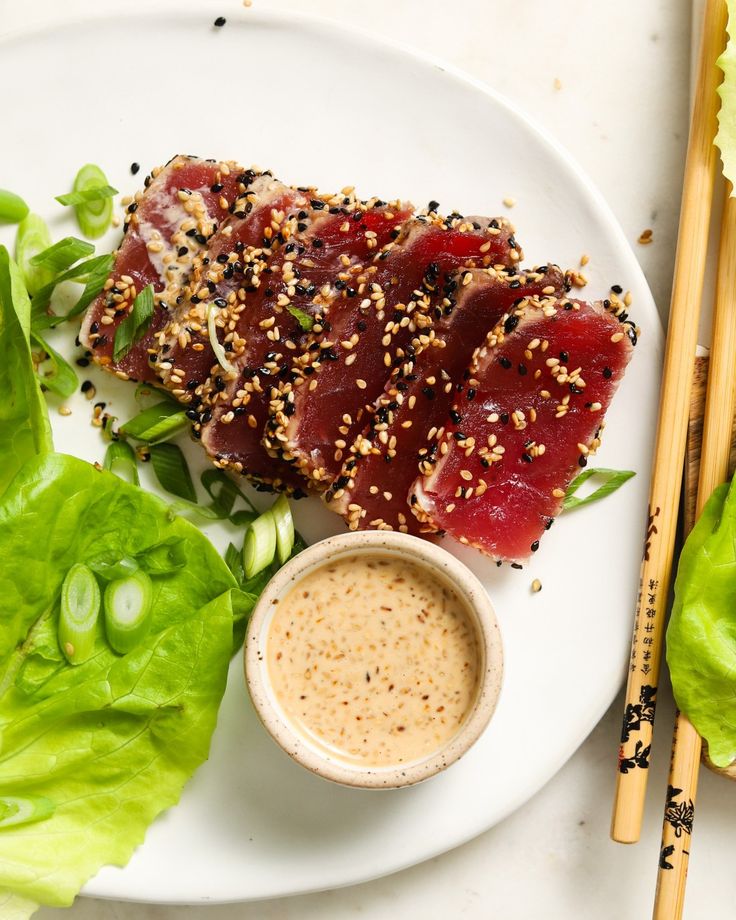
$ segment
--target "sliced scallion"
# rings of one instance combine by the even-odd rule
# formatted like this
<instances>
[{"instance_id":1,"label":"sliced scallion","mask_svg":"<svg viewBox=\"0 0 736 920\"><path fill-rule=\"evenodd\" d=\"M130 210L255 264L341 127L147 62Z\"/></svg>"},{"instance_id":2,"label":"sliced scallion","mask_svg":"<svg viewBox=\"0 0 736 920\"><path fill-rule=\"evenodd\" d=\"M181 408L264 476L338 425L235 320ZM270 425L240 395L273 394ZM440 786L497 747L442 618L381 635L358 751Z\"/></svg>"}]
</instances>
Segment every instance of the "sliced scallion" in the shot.
<instances>
[{"instance_id":1,"label":"sliced scallion","mask_svg":"<svg viewBox=\"0 0 736 920\"><path fill-rule=\"evenodd\" d=\"M139 482L136 454L132 447L124 441L118 440L110 443L106 451L103 463L104 468L112 472L120 478L137 486Z\"/></svg>"},{"instance_id":2,"label":"sliced scallion","mask_svg":"<svg viewBox=\"0 0 736 920\"><path fill-rule=\"evenodd\" d=\"M298 308L288 304L287 308L288 312L297 320L301 329L306 332L311 330L314 324L314 320L310 315Z\"/></svg>"},{"instance_id":3,"label":"sliced scallion","mask_svg":"<svg viewBox=\"0 0 736 920\"><path fill-rule=\"evenodd\" d=\"M247 505L250 514L257 516L258 512L255 507L245 494L229 476L221 470L212 469L204 471L201 475L201 483L213 501L213 505L222 511L222 516L232 518L234 504L239 497Z\"/></svg>"},{"instance_id":4,"label":"sliced scallion","mask_svg":"<svg viewBox=\"0 0 736 920\"><path fill-rule=\"evenodd\" d=\"M97 296L101 291L109 274L113 261L113 254L104 254L76 264L57 275L50 282L39 289L33 298L33 323L38 328L51 328L59 325L80 314ZM66 280L84 284L84 288L78 300L64 315L53 315L46 312L53 293L57 286Z\"/></svg>"},{"instance_id":5,"label":"sliced scallion","mask_svg":"<svg viewBox=\"0 0 736 920\"><path fill-rule=\"evenodd\" d=\"M16 194L7 190L0 189L0 221L7 223L18 223L24 219L29 213L29 208L23 199Z\"/></svg>"},{"instance_id":6,"label":"sliced scallion","mask_svg":"<svg viewBox=\"0 0 736 920\"><path fill-rule=\"evenodd\" d=\"M62 585L58 632L59 646L70 665L80 665L89 658L93 651L101 598L99 586L94 574L88 566L77 562L68 572Z\"/></svg>"},{"instance_id":7,"label":"sliced scallion","mask_svg":"<svg viewBox=\"0 0 736 920\"><path fill-rule=\"evenodd\" d=\"M106 232L110 225L113 213L112 196L117 195L117 190L110 186L103 171L96 164L87 164L80 169L75 178L72 192L57 197L57 201L66 206L74 206L78 223L83 233L90 239L97 239Z\"/></svg>"},{"instance_id":8,"label":"sliced scallion","mask_svg":"<svg viewBox=\"0 0 736 920\"><path fill-rule=\"evenodd\" d=\"M160 443L150 447L150 460L156 476L161 486L167 491L189 502L197 504L197 496L190 472L185 458L181 450L177 445L169 443Z\"/></svg>"},{"instance_id":9,"label":"sliced scallion","mask_svg":"<svg viewBox=\"0 0 736 920\"><path fill-rule=\"evenodd\" d=\"M46 265L37 264L33 261L36 256L49 248L52 244L48 227L43 219L38 215L30 213L21 222L18 227L15 244L15 259L22 273L28 292L33 296L39 289L52 280L54 272Z\"/></svg>"},{"instance_id":10,"label":"sliced scallion","mask_svg":"<svg viewBox=\"0 0 736 920\"><path fill-rule=\"evenodd\" d=\"M220 342L217 333L216 318L219 313L219 308L212 303L208 307L207 319L209 339L215 356L219 364L228 373L236 375L237 371L233 364L228 360L227 355L223 346Z\"/></svg>"},{"instance_id":11,"label":"sliced scallion","mask_svg":"<svg viewBox=\"0 0 736 920\"><path fill-rule=\"evenodd\" d=\"M104 560L93 560L89 562L89 566L96 575L108 582L121 579L126 578L136 573L140 567L135 558L126 554L125 556L112 562Z\"/></svg>"},{"instance_id":12,"label":"sliced scallion","mask_svg":"<svg viewBox=\"0 0 736 920\"><path fill-rule=\"evenodd\" d=\"M110 198L117 194L117 190L109 185L103 185L78 190L55 197L56 201L65 206L73 206L86 205L99 202L106 198Z\"/></svg>"},{"instance_id":13,"label":"sliced scallion","mask_svg":"<svg viewBox=\"0 0 736 920\"><path fill-rule=\"evenodd\" d=\"M75 392L78 384L78 379L74 368L40 336L36 329L31 330L31 339L34 344L43 350L44 357L37 366L37 375L42 386L63 398L67 398Z\"/></svg>"},{"instance_id":14,"label":"sliced scallion","mask_svg":"<svg viewBox=\"0 0 736 920\"><path fill-rule=\"evenodd\" d=\"M278 498L270 510L274 520L276 532L276 544L278 560L281 565L287 561L291 554L294 545L295 535L294 524L288 499L282 494Z\"/></svg>"},{"instance_id":15,"label":"sliced scallion","mask_svg":"<svg viewBox=\"0 0 736 920\"><path fill-rule=\"evenodd\" d=\"M113 650L121 654L126 654L136 647L147 633L150 626L153 596L153 586L150 578L142 569L127 577L110 582L106 588L104 598L106 632L108 641Z\"/></svg>"},{"instance_id":16,"label":"sliced scallion","mask_svg":"<svg viewBox=\"0 0 736 920\"><path fill-rule=\"evenodd\" d=\"M168 440L186 428L190 423L180 404L176 404L166 401L144 410L136 416L121 426L120 431L127 436L150 444L154 444Z\"/></svg>"},{"instance_id":17,"label":"sliced scallion","mask_svg":"<svg viewBox=\"0 0 736 920\"><path fill-rule=\"evenodd\" d=\"M115 334L113 356L115 361L118 361L126 355L136 342L141 339L149 327L154 311L154 305L153 286L149 284L135 298L131 311L116 330Z\"/></svg>"},{"instance_id":18,"label":"sliced scallion","mask_svg":"<svg viewBox=\"0 0 736 920\"><path fill-rule=\"evenodd\" d=\"M274 517L271 511L266 511L253 521L246 533L243 548L243 567L245 576L248 580L263 570L273 562L276 554L277 538Z\"/></svg>"},{"instance_id":19,"label":"sliced scallion","mask_svg":"<svg viewBox=\"0 0 736 920\"><path fill-rule=\"evenodd\" d=\"M31 795L18 796L5 794L0 797L0 830L37 822L51 818L57 807L53 801L43 796Z\"/></svg>"},{"instance_id":20,"label":"sliced scallion","mask_svg":"<svg viewBox=\"0 0 736 920\"><path fill-rule=\"evenodd\" d=\"M32 256L29 263L33 266L45 268L54 276L64 271L80 260L94 253L94 245L90 243L75 237L66 237L56 243L50 245Z\"/></svg>"},{"instance_id":21,"label":"sliced scallion","mask_svg":"<svg viewBox=\"0 0 736 920\"><path fill-rule=\"evenodd\" d=\"M563 504L563 510L568 511L602 499L619 489L625 482L635 476L635 471L624 471L602 468L591 468L583 471L569 485ZM590 477L599 477L605 481L593 492L581 498L576 497L575 493Z\"/></svg>"}]
</instances>

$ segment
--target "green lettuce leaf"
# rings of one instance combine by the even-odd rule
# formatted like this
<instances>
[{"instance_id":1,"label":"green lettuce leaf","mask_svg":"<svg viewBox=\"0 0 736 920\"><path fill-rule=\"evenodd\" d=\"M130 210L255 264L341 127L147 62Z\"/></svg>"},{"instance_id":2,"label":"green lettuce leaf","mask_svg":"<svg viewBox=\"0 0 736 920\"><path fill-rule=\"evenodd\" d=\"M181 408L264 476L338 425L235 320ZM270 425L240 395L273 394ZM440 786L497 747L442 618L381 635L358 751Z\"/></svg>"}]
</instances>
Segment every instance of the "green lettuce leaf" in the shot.
<instances>
[{"instance_id":1,"label":"green lettuce leaf","mask_svg":"<svg viewBox=\"0 0 736 920\"><path fill-rule=\"evenodd\" d=\"M680 557L675 587L675 601L667 632L667 659L677 704L707 743L710 758L718 767L726 767L736 759L736 484L715 489L686 542Z\"/></svg>"},{"instance_id":2,"label":"green lettuce leaf","mask_svg":"<svg viewBox=\"0 0 736 920\"><path fill-rule=\"evenodd\" d=\"M207 757L232 651L235 578L207 539L188 521L170 515L168 504L107 472L69 456L49 454L26 462L0 501L0 796L42 796L55 804L54 814L42 821L0 829L0 906L4 897L17 913L30 902L59 906L69 905L82 886L104 864L125 865L155 816L178 801L184 784ZM121 657L109 648L100 623L92 657L81 665L69 667L59 648L57 633L61 582L74 562L114 565L119 559L159 553L162 546L177 553L177 565L164 565L155 577L151 633L132 651Z\"/></svg>"},{"instance_id":3,"label":"green lettuce leaf","mask_svg":"<svg viewBox=\"0 0 736 920\"><path fill-rule=\"evenodd\" d=\"M727 0L728 14L728 40L726 48L718 60L718 65L723 72L724 78L718 91L722 101L718 117L718 130L715 142L721 153L724 175L736 188L736 0Z\"/></svg>"},{"instance_id":4,"label":"green lettuce leaf","mask_svg":"<svg viewBox=\"0 0 736 920\"><path fill-rule=\"evenodd\" d=\"M34 371L29 340L31 310L30 303L20 271L4 246L0 246L0 392L2 396L0 403L0 496L26 460L53 449L51 434L45 401Z\"/></svg>"}]
</instances>

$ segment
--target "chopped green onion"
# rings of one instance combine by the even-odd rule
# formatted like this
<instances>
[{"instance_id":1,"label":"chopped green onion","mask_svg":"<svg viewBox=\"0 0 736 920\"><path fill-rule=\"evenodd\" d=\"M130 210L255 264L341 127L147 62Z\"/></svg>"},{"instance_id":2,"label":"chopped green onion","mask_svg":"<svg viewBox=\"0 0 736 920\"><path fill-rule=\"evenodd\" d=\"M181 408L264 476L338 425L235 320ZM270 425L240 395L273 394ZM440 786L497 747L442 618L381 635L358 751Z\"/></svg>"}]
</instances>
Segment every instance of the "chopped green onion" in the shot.
<instances>
[{"instance_id":1,"label":"chopped green onion","mask_svg":"<svg viewBox=\"0 0 736 920\"><path fill-rule=\"evenodd\" d=\"M277 541L276 528L274 517L271 511L266 511L252 522L246 534L243 549L243 568L246 579L250 579L271 564L275 558Z\"/></svg>"},{"instance_id":2,"label":"chopped green onion","mask_svg":"<svg viewBox=\"0 0 736 920\"><path fill-rule=\"evenodd\" d=\"M109 644L118 654L125 654L135 648L147 633L150 625L153 597L153 586L150 578L143 570L139 570L126 578L113 581L106 587L104 598L106 632Z\"/></svg>"},{"instance_id":3,"label":"chopped green onion","mask_svg":"<svg viewBox=\"0 0 736 920\"><path fill-rule=\"evenodd\" d=\"M132 447L124 441L114 441L107 447L103 463L104 468L114 473L120 478L137 486L139 482L136 454Z\"/></svg>"},{"instance_id":4,"label":"chopped green onion","mask_svg":"<svg viewBox=\"0 0 736 920\"><path fill-rule=\"evenodd\" d=\"M180 404L168 402L163 402L144 410L120 427L120 431L125 435L150 444L155 444L167 440L180 432L190 424Z\"/></svg>"},{"instance_id":5,"label":"chopped green onion","mask_svg":"<svg viewBox=\"0 0 736 920\"><path fill-rule=\"evenodd\" d=\"M197 495L187 463L181 450L176 444L163 443L150 446L150 459L155 474L161 486L167 491L189 502L196 504L197 500Z\"/></svg>"},{"instance_id":6,"label":"chopped green onion","mask_svg":"<svg viewBox=\"0 0 736 920\"><path fill-rule=\"evenodd\" d=\"M278 561L282 565L287 561L291 554L294 544L295 535L293 519L288 499L282 494L278 498L270 510L274 520L276 532L276 541Z\"/></svg>"},{"instance_id":7,"label":"chopped green onion","mask_svg":"<svg viewBox=\"0 0 736 920\"><path fill-rule=\"evenodd\" d=\"M112 254L105 254L91 258L74 266L54 277L50 283L39 289L33 298L33 324L38 328L53 328L80 314L96 298L103 288L112 266L114 258ZM50 315L46 312L55 288L64 281L74 281L85 285L80 297L65 315Z\"/></svg>"},{"instance_id":8,"label":"chopped green onion","mask_svg":"<svg viewBox=\"0 0 736 920\"><path fill-rule=\"evenodd\" d=\"M24 200L19 196L9 191L0 189L0 221L7 223L19 223L28 215L29 209Z\"/></svg>"},{"instance_id":9,"label":"chopped green onion","mask_svg":"<svg viewBox=\"0 0 736 920\"><path fill-rule=\"evenodd\" d=\"M219 341L215 319L219 312L219 308L212 303L208 305L207 318L208 331L210 343L216 358L221 367L229 374L237 374L237 370L233 364L228 360L227 355L223 346Z\"/></svg>"},{"instance_id":10,"label":"chopped green onion","mask_svg":"<svg viewBox=\"0 0 736 920\"><path fill-rule=\"evenodd\" d=\"M287 308L288 312L297 320L301 329L306 332L311 331L314 324L314 320L310 315L298 308L288 304Z\"/></svg>"},{"instance_id":11,"label":"chopped green onion","mask_svg":"<svg viewBox=\"0 0 736 920\"><path fill-rule=\"evenodd\" d=\"M104 560L94 560L89 562L90 569L97 575L108 582L125 578L134 574L139 570L140 566L134 557L127 555L111 563Z\"/></svg>"},{"instance_id":12,"label":"chopped green onion","mask_svg":"<svg viewBox=\"0 0 736 920\"><path fill-rule=\"evenodd\" d=\"M104 185L75 191L58 196L54 199L64 206L73 206L84 205L94 202L98 202L106 198L110 198L117 194L118 190L108 185Z\"/></svg>"},{"instance_id":13,"label":"chopped green onion","mask_svg":"<svg viewBox=\"0 0 736 920\"><path fill-rule=\"evenodd\" d=\"M114 348L113 357L116 362L126 355L135 343L141 339L149 327L154 312L154 297L153 286L149 283L136 297L131 311L116 330L114 341Z\"/></svg>"},{"instance_id":14,"label":"chopped green onion","mask_svg":"<svg viewBox=\"0 0 736 920\"><path fill-rule=\"evenodd\" d=\"M31 339L34 344L41 348L46 356L37 366L37 375L42 386L63 398L67 398L75 392L78 384L78 379L74 368L40 336L36 330L32 328Z\"/></svg>"},{"instance_id":15,"label":"chopped green onion","mask_svg":"<svg viewBox=\"0 0 736 920\"><path fill-rule=\"evenodd\" d=\"M214 506L218 507L222 512L222 517L231 517L233 507L238 497L249 507L249 512L257 516L258 512L254 505L232 479L224 471L211 469L204 471L201 475L201 483L213 501Z\"/></svg>"},{"instance_id":16,"label":"chopped green onion","mask_svg":"<svg viewBox=\"0 0 736 920\"><path fill-rule=\"evenodd\" d=\"M614 492L635 475L634 471L620 471L603 468L593 468L585 470L576 477L569 486L563 504L563 510L568 511L599 500ZM582 498L575 497L575 493L592 476L603 478L604 482L593 492Z\"/></svg>"},{"instance_id":17,"label":"chopped green onion","mask_svg":"<svg viewBox=\"0 0 736 920\"><path fill-rule=\"evenodd\" d=\"M93 254L95 248L93 244L74 237L66 237L56 243L50 245L34 255L29 261L32 266L45 268L54 275L61 273L80 260Z\"/></svg>"},{"instance_id":18,"label":"chopped green onion","mask_svg":"<svg viewBox=\"0 0 736 920\"><path fill-rule=\"evenodd\" d=\"M112 198L118 191L110 186L103 171L94 164L87 164L80 169L75 178L72 193L59 196L55 199L65 206L74 205L78 224L83 233L92 240L103 235L109 227L112 219L113 209Z\"/></svg>"},{"instance_id":19,"label":"chopped green onion","mask_svg":"<svg viewBox=\"0 0 736 920\"><path fill-rule=\"evenodd\" d=\"M53 279L53 272L48 266L34 262L36 256L49 248L52 244L48 228L44 220L38 215L30 213L20 223L17 231L15 245L15 259L22 273L28 292L32 296L42 287Z\"/></svg>"},{"instance_id":20,"label":"chopped green onion","mask_svg":"<svg viewBox=\"0 0 736 920\"><path fill-rule=\"evenodd\" d=\"M43 796L31 795L18 796L12 795L1 795L0 800L0 830L21 825L33 823L47 819L53 815L56 809L55 802Z\"/></svg>"},{"instance_id":21,"label":"chopped green onion","mask_svg":"<svg viewBox=\"0 0 736 920\"><path fill-rule=\"evenodd\" d=\"M91 569L86 564L76 563L68 572L62 585L58 633L59 645L65 657L71 665L81 664L89 658L93 651L101 598L99 586Z\"/></svg>"}]
</instances>

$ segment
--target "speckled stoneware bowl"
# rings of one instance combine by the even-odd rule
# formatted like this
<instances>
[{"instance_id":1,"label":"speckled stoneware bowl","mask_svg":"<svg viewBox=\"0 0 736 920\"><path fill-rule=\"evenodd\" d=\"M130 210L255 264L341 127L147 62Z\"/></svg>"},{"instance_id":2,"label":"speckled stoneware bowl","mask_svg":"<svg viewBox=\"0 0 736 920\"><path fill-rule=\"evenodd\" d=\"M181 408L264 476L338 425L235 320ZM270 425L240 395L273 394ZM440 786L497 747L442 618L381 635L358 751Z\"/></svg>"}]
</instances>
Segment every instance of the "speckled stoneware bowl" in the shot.
<instances>
[{"instance_id":1,"label":"speckled stoneware bowl","mask_svg":"<svg viewBox=\"0 0 736 920\"><path fill-rule=\"evenodd\" d=\"M502 641L494 611L486 591L469 569L448 552L429 542L397 532L366 531L349 533L329 538L309 547L279 570L263 592L251 618L245 644L245 666L247 685L256 710L264 726L279 745L296 761L322 777L349 786L367 788L394 788L418 783L443 770L460 758L480 736L494 712L501 688L503 665ZM363 766L348 762L312 742L294 726L284 713L274 693L269 675L267 650L270 628L276 604L304 577L329 562L358 553L395 555L431 571L435 578L444 580L466 604L468 615L476 630L479 657L478 684L475 701L463 724L449 741L428 756L407 763Z\"/></svg>"}]
</instances>

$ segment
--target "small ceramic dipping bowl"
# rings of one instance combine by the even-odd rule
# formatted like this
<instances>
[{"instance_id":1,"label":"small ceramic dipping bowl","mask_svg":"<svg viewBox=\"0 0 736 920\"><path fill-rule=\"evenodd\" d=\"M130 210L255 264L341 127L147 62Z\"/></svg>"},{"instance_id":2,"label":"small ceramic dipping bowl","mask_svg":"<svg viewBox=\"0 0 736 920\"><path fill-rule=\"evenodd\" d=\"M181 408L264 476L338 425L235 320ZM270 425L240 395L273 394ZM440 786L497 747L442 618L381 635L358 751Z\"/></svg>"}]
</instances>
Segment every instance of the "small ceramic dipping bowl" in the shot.
<instances>
[{"instance_id":1,"label":"small ceramic dipping bowl","mask_svg":"<svg viewBox=\"0 0 736 920\"><path fill-rule=\"evenodd\" d=\"M392 531L362 531L331 537L306 549L280 569L263 591L251 618L245 644L245 665L247 685L258 716L275 741L297 762L322 777L349 786L367 788L395 788L420 782L445 769L462 756L480 736L492 716L500 693L503 665L502 643L494 611L484 587L467 567L444 549L422 539ZM425 750L413 759L397 758L398 762L385 762L379 758L366 763L357 761L333 744L325 744L290 715L277 694L270 663L281 640L273 626L278 606L302 580L349 558L352 566L365 553L367 565L378 557L385 557L430 579L433 585L441 586L463 609L465 635L470 628L474 632L473 643L475 686L470 684L467 690L468 704L458 718L457 726L435 749ZM331 663L323 661L321 675ZM320 617L329 616L329 611L323 611ZM364 680L362 672L355 681Z\"/></svg>"}]
</instances>

